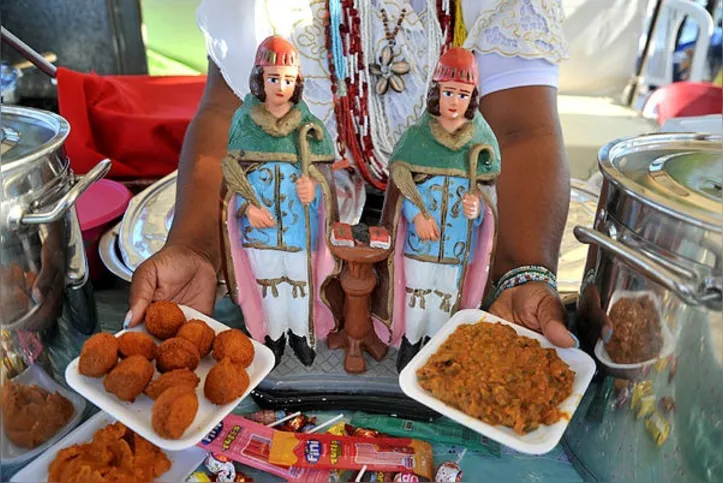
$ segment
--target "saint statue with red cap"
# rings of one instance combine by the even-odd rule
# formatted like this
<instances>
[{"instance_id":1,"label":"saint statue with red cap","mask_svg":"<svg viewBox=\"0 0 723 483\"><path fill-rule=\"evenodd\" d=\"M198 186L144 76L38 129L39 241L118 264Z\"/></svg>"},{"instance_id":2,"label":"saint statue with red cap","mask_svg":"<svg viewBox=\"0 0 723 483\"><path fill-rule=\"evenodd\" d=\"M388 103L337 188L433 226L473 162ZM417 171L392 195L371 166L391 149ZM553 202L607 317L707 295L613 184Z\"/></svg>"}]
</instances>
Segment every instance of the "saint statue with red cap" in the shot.
<instances>
[{"instance_id":1,"label":"saint statue with red cap","mask_svg":"<svg viewBox=\"0 0 723 483\"><path fill-rule=\"evenodd\" d=\"M228 190L224 211L225 271L231 297L241 306L246 327L254 339L264 342L274 351L278 364L287 342L304 365L311 365L314 359L316 343L336 327L335 320L322 290L328 278L338 272L336 263L329 250L327 240L330 226L337 216L333 179L330 166L335 156L332 141L322 122L312 114L302 98L303 84L299 55L295 47L281 36L272 36L263 41L258 49L250 79L250 91L233 117L229 135L228 154L222 163L225 184Z\"/></svg>"},{"instance_id":2,"label":"saint statue with red cap","mask_svg":"<svg viewBox=\"0 0 723 483\"><path fill-rule=\"evenodd\" d=\"M399 141L390 157L389 170L390 175L381 222L390 229L394 246L393 260L376 266L379 283L372 301L372 310L377 322L377 333L386 329L391 344L400 344L397 365L399 371L457 310L481 306L495 244L496 212L495 181L500 172L500 153L496 137L478 110L478 70L474 55L464 48L453 48L442 55L436 67L428 94L426 110L417 123L409 128Z\"/></svg>"}]
</instances>

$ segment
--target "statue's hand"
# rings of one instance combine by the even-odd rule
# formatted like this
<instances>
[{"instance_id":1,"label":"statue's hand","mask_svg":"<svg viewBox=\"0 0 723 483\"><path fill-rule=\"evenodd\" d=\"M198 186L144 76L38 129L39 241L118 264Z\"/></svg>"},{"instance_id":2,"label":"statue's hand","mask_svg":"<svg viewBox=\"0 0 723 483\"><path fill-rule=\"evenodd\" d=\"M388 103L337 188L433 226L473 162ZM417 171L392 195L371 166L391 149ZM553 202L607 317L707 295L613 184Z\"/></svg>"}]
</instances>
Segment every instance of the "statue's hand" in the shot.
<instances>
[{"instance_id":1,"label":"statue's hand","mask_svg":"<svg viewBox=\"0 0 723 483\"><path fill-rule=\"evenodd\" d=\"M463 209L465 217L469 219L474 219L478 217L480 213L480 207L481 203L478 194L466 193L463 198Z\"/></svg>"},{"instance_id":2,"label":"statue's hand","mask_svg":"<svg viewBox=\"0 0 723 483\"><path fill-rule=\"evenodd\" d=\"M257 229L273 227L276 223L274 218L266 208L259 208L251 204L250 203L246 209L246 214L252 227Z\"/></svg>"},{"instance_id":3,"label":"statue's hand","mask_svg":"<svg viewBox=\"0 0 723 483\"><path fill-rule=\"evenodd\" d=\"M418 236L423 240L431 240L435 241L439 239L439 228L437 222L433 218L425 216L425 214L421 213L414 218L414 223Z\"/></svg>"},{"instance_id":4,"label":"statue's hand","mask_svg":"<svg viewBox=\"0 0 723 483\"><path fill-rule=\"evenodd\" d=\"M297 195L299 199L303 204L308 205L314 200L316 193L316 182L307 175L302 175L296 182L296 189Z\"/></svg>"}]
</instances>

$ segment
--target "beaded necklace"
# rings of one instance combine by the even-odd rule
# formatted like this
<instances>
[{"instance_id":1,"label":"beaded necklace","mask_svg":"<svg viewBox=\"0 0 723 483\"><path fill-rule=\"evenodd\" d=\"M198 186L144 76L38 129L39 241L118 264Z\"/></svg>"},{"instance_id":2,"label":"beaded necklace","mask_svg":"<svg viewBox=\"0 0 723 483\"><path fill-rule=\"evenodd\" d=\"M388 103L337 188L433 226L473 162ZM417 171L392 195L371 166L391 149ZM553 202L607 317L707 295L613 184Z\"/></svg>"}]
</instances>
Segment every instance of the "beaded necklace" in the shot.
<instances>
[{"instance_id":1,"label":"beaded necklace","mask_svg":"<svg viewBox=\"0 0 723 483\"><path fill-rule=\"evenodd\" d=\"M370 89L375 89L378 80L372 74L368 67L374 56L371 29L371 0L327 0L327 15L324 22L326 47L337 128L337 146L346 166L350 164L346 158L348 150L363 178L377 190L386 189L387 171L387 156L384 151L391 152L393 144L379 95L370 96ZM426 89L431 79L434 64L440 53L451 45L455 32L454 23L462 20L455 18L462 12L453 2L462 0L427 0L426 16L427 50ZM386 41L393 41L401 28L407 10L403 9L393 31L389 31L386 11L382 10L382 20L385 24ZM439 20L435 22L434 13Z\"/></svg>"}]
</instances>

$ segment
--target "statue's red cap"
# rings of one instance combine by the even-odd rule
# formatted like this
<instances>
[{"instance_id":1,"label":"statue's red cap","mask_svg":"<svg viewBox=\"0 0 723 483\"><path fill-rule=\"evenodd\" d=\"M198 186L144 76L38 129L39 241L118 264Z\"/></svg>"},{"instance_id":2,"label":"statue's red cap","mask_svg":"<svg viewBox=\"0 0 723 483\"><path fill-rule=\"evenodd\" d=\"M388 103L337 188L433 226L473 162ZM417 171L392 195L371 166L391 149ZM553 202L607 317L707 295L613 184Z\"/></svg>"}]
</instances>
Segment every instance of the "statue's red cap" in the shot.
<instances>
[{"instance_id":1,"label":"statue's red cap","mask_svg":"<svg viewBox=\"0 0 723 483\"><path fill-rule=\"evenodd\" d=\"M478 72L477 63L474 54L470 51L461 47L457 47L449 50L441 56L437 64L433 77L433 82L447 82L454 81L477 86L479 73Z\"/></svg>"},{"instance_id":2,"label":"statue's red cap","mask_svg":"<svg viewBox=\"0 0 723 483\"><path fill-rule=\"evenodd\" d=\"M256 53L255 62L255 66L291 66L300 67L300 62L299 55L297 49L287 40L280 36L270 36L263 41L259 46Z\"/></svg>"}]
</instances>

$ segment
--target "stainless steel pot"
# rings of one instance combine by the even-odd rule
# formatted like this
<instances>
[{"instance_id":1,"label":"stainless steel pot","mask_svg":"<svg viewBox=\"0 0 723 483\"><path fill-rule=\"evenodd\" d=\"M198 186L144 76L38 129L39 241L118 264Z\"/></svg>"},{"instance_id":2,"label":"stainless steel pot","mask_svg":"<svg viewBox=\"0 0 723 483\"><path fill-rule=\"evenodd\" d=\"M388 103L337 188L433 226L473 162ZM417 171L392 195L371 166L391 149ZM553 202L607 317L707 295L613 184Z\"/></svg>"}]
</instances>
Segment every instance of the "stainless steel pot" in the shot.
<instances>
[{"instance_id":1,"label":"stainless steel pot","mask_svg":"<svg viewBox=\"0 0 723 483\"><path fill-rule=\"evenodd\" d=\"M577 317L577 330L584 348L597 356L598 374L571 423L565 437L565 445L572 460L587 480L652 482L723 481L723 318L721 314L723 254L722 243L723 203L721 193L723 166L721 136L694 134L656 134L614 141L599 152L599 166L604 178L594 229L576 227L576 238L590 246ZM644 296L652 298L662 320L663 342L657 359L620 366L610 359L600 338L603 325L617 323L607 315L617 299Z\"/></svg>"},{"instance_id":2,"label":"stainless steel pot","mask_svg":"<svg viewBox=\"0 0 723 483\"><path fill-rule=\"evenodd\" d=\"M11 376L27 364L39 362L53 375L61 381L67 363L77 356L84 340L98 328L96 311L79 222L74 204L77 199L91 184L105 175L110 167L110 161L104 160L78 181L74 177L63 147L70 126L62 117L45 111L18 107L2 106L2 142L0 154L0 326L5 359L2 368Z\"/></svg>"}]
</instances>

